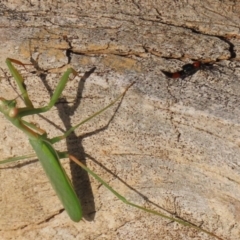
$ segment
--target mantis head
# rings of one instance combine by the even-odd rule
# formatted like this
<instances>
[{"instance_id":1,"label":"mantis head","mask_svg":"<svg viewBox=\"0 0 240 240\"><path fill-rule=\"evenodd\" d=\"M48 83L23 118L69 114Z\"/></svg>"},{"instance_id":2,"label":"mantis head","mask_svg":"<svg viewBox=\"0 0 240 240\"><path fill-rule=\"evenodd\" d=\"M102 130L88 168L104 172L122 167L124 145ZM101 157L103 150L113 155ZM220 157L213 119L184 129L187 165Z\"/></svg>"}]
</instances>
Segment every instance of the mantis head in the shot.
<instances>
[{"instance_id":1,"label":"mantis head","mask_svg":"<svg viewBox=\"0 0 240 240\"><path fill-rule=\"evenodd\" d=\"M14 100L7 100L1 97L0 98L0 112L1 112L8 118L12 118L16 117L18 113L18 109L16 107L16 101Z\"/></svg>"}]
</instances>

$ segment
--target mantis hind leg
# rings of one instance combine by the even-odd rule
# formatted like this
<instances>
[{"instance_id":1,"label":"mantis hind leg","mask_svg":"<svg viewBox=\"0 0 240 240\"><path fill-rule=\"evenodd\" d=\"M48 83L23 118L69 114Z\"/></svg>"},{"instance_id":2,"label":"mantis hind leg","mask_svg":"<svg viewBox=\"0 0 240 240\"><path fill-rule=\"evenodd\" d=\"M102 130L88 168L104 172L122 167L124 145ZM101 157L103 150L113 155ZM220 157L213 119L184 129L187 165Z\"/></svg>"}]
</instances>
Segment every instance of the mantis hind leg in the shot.
<instances>
[{"instance_id":1,"label":"mantis hind leg","mask_svg":"<svg viewBox=\"0 0 240 240\"><path fill-rule=\"evenodd\" d=\"M69 159L73 161L82 168L86 171L99 182L103 185L111 192L120 200L124 203L131 206L139 209L143 211L147 212L151 214L157 215L168 220L176 222L182 225L194 228L211 236L215 237L220 240L222 240L221 238L215 235L215 234L203 229L192 223L182 219L169 216L166 215L166 214L153 210L149 209L133 203L134 202L129 201L124 197L116 191L101 178L80 161L78 159L71 155L68 155Z\"/></svg>"}]
</instances>

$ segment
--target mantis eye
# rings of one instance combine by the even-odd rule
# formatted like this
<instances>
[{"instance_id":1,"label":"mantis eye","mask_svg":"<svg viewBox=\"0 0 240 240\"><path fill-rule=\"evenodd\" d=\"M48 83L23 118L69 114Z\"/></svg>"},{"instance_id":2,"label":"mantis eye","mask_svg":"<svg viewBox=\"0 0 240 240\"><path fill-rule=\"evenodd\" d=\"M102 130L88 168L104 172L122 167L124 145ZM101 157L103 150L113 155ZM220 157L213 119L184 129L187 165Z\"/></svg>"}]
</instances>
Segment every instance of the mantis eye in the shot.
<instances>
[{"instance_id":1,"label":"mantis eye","mask_svg":"<svg viewBox=\"0 0 240 240\"><path fill-rule=\"evenodd\" d=\"M16 117L18 113L18 109L17 108L13 108L9 111L9 115L8 113L9 117L15 118L13 117Z\"/></svg>"}]
</instances>

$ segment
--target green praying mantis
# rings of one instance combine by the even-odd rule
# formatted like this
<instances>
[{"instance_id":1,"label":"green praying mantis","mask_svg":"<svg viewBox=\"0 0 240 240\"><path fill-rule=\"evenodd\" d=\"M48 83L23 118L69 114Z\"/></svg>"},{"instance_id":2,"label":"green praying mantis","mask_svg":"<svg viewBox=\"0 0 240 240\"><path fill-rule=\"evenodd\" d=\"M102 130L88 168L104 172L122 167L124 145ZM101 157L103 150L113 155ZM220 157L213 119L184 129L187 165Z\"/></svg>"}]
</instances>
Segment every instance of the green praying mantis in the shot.
<instances>
[{"instance_id":1,"label":"green praying mantis","mask_svg":"<svg viewBox=\"0 0 240 240\"><path fill-rule=\"evenodd\" d=\"M79 74L72 68L69 68L63 75L60 80L47 106L38 108L34 108L32 102L29 98L24 81L23 77L14 66L13 63L24 66L28 65L14 59L7 58L6 63L18 86L21 95L25 105L26 106L18 109L16 100L7 100L3 98L0 98L0 111L11 123L28 136L31 145L35 152L37 157L40 161L43 168L52 186L70 218L75 222L79 222L82 218L82 211L80 202L70 180L60 162L60 159L64 158L68 158L77 164L103 185L118 198L125 203L139 209L149 213L154 214L172 221L174 221L186 226L192 227L198 230L206 233L216 238L221 239L214 234L195 225L189 222L176 217L172 217L162 213L140 206L129 201L112 188L101 178L80 161L73 156L65 152L59 152L54 148L54 144L69 136L74 130L101 113L113 105L124 96L127 91L132 84L127 87L124 92L108 105L81 122L67 130L63 135L52 138L48 138L46 132L35 125L24 120L23 117L35 114L43 113L51 109L60 97L64 89L71 74L75 77ZM11 162L34 156L35 155L27 155L25 156L9 158L1 161L0 164L10 163Z\"/></svg>"}]
</instances>

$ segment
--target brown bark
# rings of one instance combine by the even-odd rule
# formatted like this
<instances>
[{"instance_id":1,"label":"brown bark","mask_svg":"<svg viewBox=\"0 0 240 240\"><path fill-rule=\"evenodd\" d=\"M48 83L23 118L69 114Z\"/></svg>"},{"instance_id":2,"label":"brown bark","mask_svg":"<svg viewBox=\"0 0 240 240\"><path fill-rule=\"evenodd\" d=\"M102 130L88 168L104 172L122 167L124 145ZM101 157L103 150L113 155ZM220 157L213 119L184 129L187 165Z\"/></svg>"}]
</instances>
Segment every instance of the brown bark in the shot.
<instances>
[{"instance_id":1,"label":"brown bark","mask_svg":"<svg viewBox=\"0 0 240 240\"><path fill-rule=\"evenodd\" d=\"M214 234L222 239L233 240L240 238L239 216L240 204L240 120L239 97L240 93L239 34L239 16L240 4L235 1L149 1L98 1L62 1L8 1L0 4L1 21L1 72L0 95L11 100L17 96L10 84L4 73L8 71L4 62L8 56L29 63L33 59L36 64L25 69L18 67L26 80L27 88L35 106L45 105L64 71L71 65L81 76L69 82L59 103L50 111L40 116L29 116L28 120L37 124L51 136L61 135L62 131L77 123L109 103L131 82L136 81L135 85L128 91L122 102L84 125L69 139L55 147L61 150L66 149L85 163L115 189L133 202L186 220ZM185 239L217 239L204 233L138 210L124 204L118 200L106 189L73 164L65 160L64 165L70 175L83 206L85 220L78 223L71 222L47 180L37 160L0 166L0 223L1 239ZM2 117L0 126L1 158L23 155L32 151L26 137ZM183 80L167 78L161 71L176 72L185 64L196 60L213 64L213 69L204 69Z\"/></svg>"}]
</instances>

